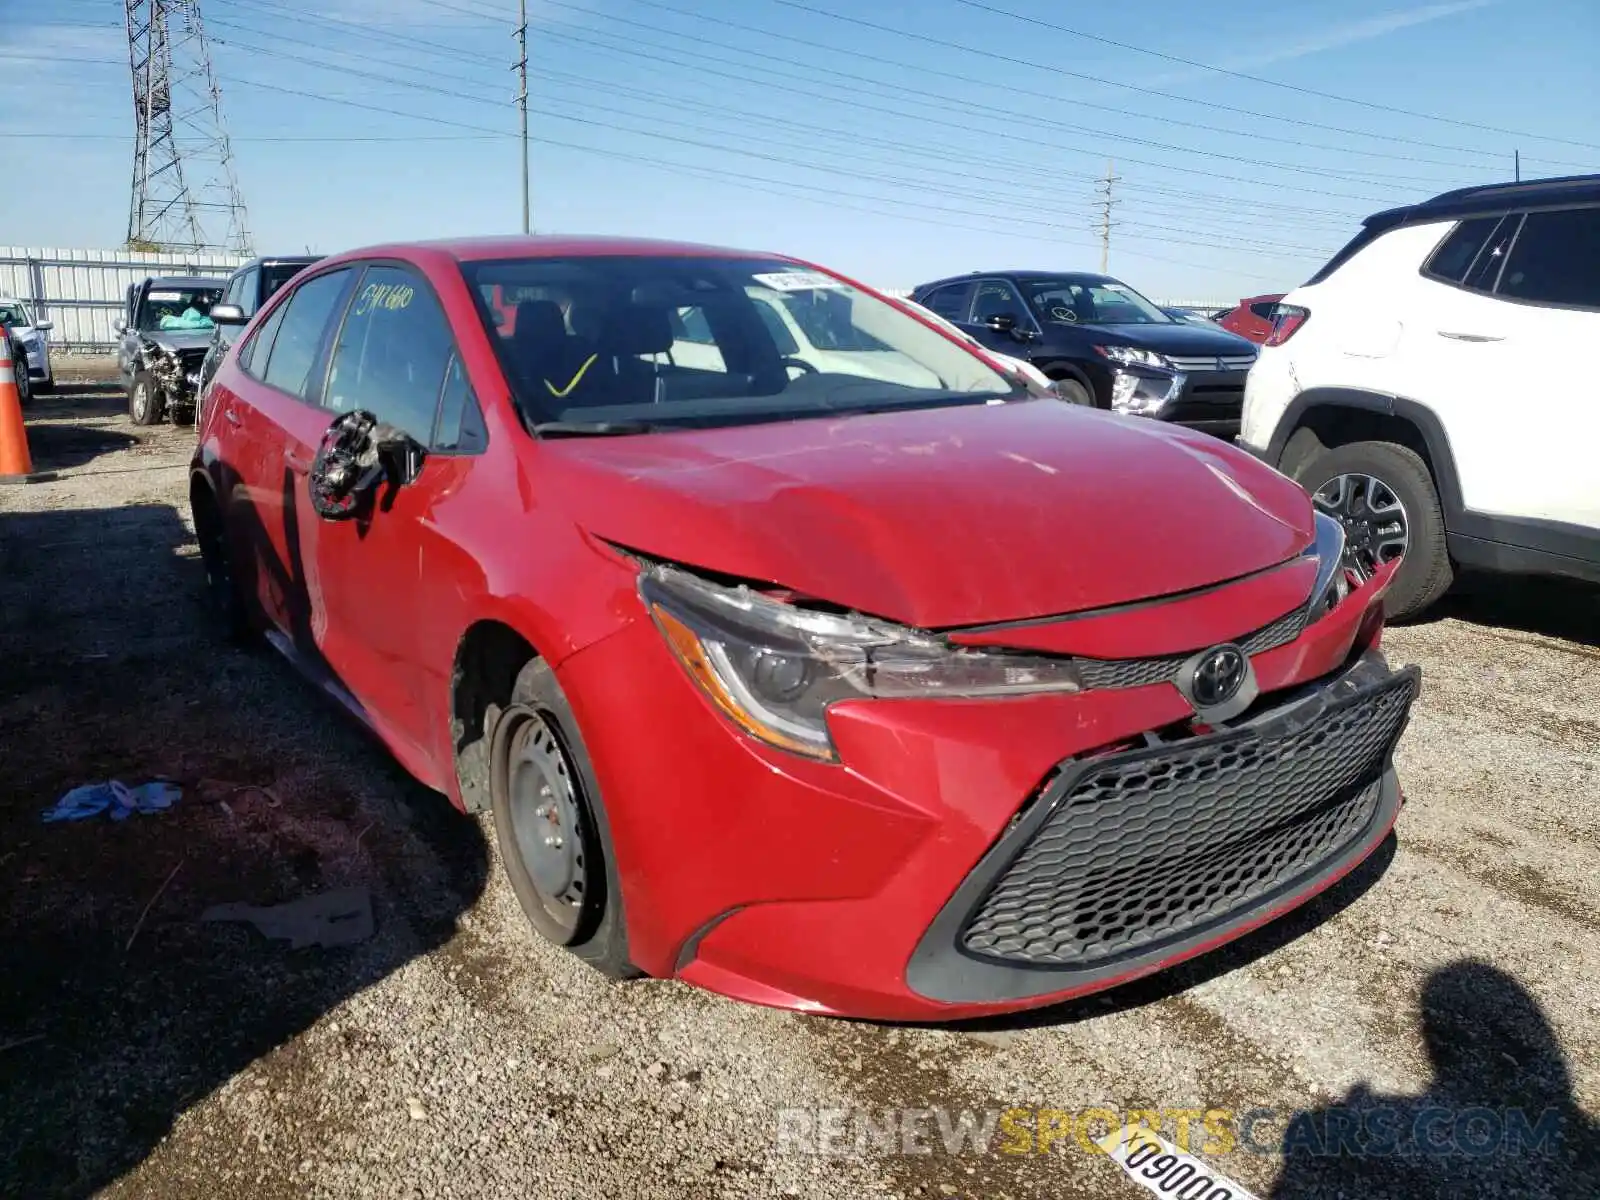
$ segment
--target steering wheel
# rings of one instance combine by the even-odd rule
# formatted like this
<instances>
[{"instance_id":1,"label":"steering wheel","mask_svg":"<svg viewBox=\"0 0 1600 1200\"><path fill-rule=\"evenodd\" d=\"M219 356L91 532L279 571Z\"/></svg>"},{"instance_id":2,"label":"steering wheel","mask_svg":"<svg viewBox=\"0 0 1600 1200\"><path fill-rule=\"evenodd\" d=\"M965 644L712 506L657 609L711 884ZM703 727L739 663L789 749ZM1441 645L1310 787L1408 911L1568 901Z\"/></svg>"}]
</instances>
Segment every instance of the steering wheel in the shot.
<instances>
[{"instance_id":1,"label":"steering wheel","mask_svg":"<svg viewBox=\"0 0 1600 1200\"><path fill-rule=\"evenodd\" d=\"M818 374L818 368L807 361L794 357L785 357L780 360L785 369L796 368L807 374Z\"/></svg>"},{"instance_id":2,"label":"steering wheel","mask_svg":"<svg viewBox=\"0 0 1600 1200\"><path fill-rule=\"evenodd\" d=\"M346 520L360 515L365 501L385 472L373 434L378 425L377 417L363 409L341 414L332 422L321 439L309 473L308 488L311 502L318 515L329 520Z\"/></svg>"}]
</instances>

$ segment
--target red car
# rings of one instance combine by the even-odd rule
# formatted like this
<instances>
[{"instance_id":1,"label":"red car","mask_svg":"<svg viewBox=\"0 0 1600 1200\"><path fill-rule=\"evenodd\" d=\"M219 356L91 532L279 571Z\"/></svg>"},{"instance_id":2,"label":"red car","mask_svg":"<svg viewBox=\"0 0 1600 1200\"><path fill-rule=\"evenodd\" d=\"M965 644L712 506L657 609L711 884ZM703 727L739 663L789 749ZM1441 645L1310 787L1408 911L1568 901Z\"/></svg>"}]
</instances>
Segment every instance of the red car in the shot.
<instances>
[{"instance_id":1,"label":"red car","mask_svg":"<svg viewBox=\"0 0 1600 1200\"><path fill-rule=\"evenodd\" d=\"M377 247L309 267L251 320L217 374L192 467L193 515L217 613L239 634L256 628L367 723L417 778L467 811L492 810L509 879L538 932L609 974L677 977L732 997L811 1012L891 1019L946 1019L1037 1006L1148 974L1223 943L1302 903L1353 868L1387 836L1402 800L1391 762L1419 677L1387 668L1378 647L1389 565L1364 578L1345 566L1342 531L1291 481L1213 438L1031 394L950 336L867 288L790 257L648 242L523 238ZM779 303L798 316L812 345L799 351L764 311Z\"/></svg>"},{"instance_id":2,"label":"red car","mask_svg":"<svg viewBox=\"0 0 1600 1200\"><path fill-rule=\"evenodd\" d=\"M1258 344L1264 344L1273 331L1277 305L1283 298L1283 294L1269 294L1244 299L1235 307L1216 319L1217 323L1227 330Z\"/></svg>"}]
</instances>

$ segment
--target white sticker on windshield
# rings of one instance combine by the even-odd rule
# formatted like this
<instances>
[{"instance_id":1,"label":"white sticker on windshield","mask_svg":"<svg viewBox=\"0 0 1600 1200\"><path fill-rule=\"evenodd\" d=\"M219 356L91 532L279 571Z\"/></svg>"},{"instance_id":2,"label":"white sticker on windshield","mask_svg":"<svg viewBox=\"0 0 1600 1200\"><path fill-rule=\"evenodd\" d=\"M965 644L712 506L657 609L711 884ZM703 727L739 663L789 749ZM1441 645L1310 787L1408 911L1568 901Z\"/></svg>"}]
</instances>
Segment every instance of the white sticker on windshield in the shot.
<instances>
[{"instance_id":1,"label":"white sticker on windshield","mask_svg":"<svg viewBox=\"0 0 1600 1200\"><path fill-rule=\"evenodd\" d=\"M846 286L842 282L819 272L798 270L754 275L753 280L776 291L785 292L826 289L841 289Z\"/></svg>"},{"instance_id":2,"label":"white sticker on windshield","mask_svg":"<svg viewBox=\"0 0 1600 1200\"><path fill-rule=\"evenodd\" d=\"M154 291L148 294L148 300L155 302L178 302L183 300L183 294L179 292L162 291L160 292Z\"/></svg>"}]
</instances>

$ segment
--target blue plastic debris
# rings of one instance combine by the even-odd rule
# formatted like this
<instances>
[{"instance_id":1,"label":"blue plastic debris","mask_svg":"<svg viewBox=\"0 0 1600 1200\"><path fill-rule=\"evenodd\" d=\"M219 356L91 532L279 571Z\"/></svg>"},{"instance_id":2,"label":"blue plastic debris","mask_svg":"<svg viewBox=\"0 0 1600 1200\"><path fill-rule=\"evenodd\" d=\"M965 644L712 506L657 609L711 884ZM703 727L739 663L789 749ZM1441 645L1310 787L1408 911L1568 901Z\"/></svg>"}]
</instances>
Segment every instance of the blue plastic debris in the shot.
<instances>
[{"instance_id":1,"label":"blue plastic debris","mask_svg":"<svg viewBox=\"0 0 1600 1200\"><path fill-rule=\"evenodd\" d=\"M134 813L151 813L167 810L182 796L181 788L170 782L157 780L131 788L118 780L82 785L67 792L52 806L41 814L44 823L87 820L108 811L112 821L122 821Z\"/></svg>"}]
</instances>

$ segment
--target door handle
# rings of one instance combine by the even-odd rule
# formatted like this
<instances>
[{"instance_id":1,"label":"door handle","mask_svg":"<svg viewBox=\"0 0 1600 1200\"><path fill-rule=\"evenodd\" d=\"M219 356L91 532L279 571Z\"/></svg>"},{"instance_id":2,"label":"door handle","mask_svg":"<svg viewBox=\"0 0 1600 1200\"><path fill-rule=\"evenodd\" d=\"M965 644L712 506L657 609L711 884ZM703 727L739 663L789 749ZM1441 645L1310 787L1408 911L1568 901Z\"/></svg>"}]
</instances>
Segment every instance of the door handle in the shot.
<instances>
[{"instance_id":1,"label":"door handle","mask_svg":"<svg viewBox=\"0 0 1600 1200\"><path fill-rule=\"evenodd\" d=\"M223 417L232 425L236 427L241 424L241 419L233 409L229 408L223 408Z\"/></svg>"},{"instance_id":2,"label":"door handle","mask_svg":"<svg viewBox=\"0 0 1600 1200\"><path fill-rule=\"evenodd\" d=\"M1438 330L1439 336L1455 340L1474 343L1485 343L1500 342L1506 340L1501 336L1480 334L1465 332Z\"/></svg>"},{"instance_id":3,"label":"door handle","mask_svg":"<svg viewBox=\"0 0 1600 1200\"><path fill-rule=\"evenodd\" d=\"M285 450L284 455L284 461L291 470L301 474L308 473L311 464L309 459L291 450Z\"/></svg>"}]
</instances>

